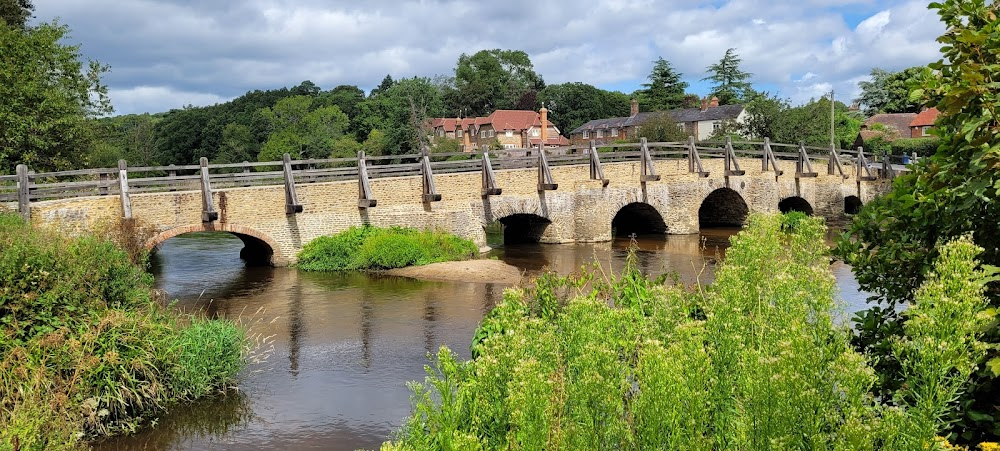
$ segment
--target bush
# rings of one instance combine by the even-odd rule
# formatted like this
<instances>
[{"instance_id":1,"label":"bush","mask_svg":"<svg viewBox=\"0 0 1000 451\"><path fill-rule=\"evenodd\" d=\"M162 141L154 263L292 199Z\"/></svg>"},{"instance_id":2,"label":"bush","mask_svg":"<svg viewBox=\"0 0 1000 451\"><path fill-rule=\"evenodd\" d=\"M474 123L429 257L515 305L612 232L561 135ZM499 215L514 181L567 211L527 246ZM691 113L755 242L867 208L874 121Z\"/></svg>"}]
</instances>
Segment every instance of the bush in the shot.
<instances>
[{"instance_id":1,"label":"bush","mask_svg":"<svg viewBox=\"0 0 1000 451\"><path fill-rule=\"evenodd\" d=\"M15 216L0 213L0 449L62 449L82 446L80 439L135 431L143 422L177 402L190 400L229 386L245 363L245 331L232 322L191 319L161 307L151 295L151 276L131 262L129 255L109 242L90 236L71 239L51 232L32 229Z\"/></svg>"},{"instance_id":2,"label":"bush","mask_svg":"<svg viewBox=\"0 0 1000 451\"><path fill-rule=\"evenodd\" d=\"M915 153L920 157L924 157L935 154L940 143L940 139L936 137L931 138L905 138L897 139L891 142L891 153L895 155L910 155Z\"/></svg>"},{"instance_id":3,"label":"bush","mask_svg":"<svg viewBox=\"0 0 1000 451\"><path fill-rule=\"evenodd\" d=\"M332 236L320 237L305 245L299 255L298 268L309 271L334 271L345 270L390 269L414 265L424 265L437 262L462 260L474 257L478 254L478 247L472 242L442 231L420 231L413 229L397 227L382 229L370 226L354 227Z\"/></svg>"},{"instance_id":4,"label":"bush","mask_svg":"<svg viewBox=\"0 0 1000 451\"><path fill-rule=\"evenodd\" d=\"M606 281L592 275L564 278L545 276L532 288L506 291L503 301L483 320L472 347L474 359L461 363L445 346L439 351L424 383L412 383L413 411L388 449L929 449L939 443L935 434L945 426L941 420L984 351L978 332L990 321L982 294L984 279L973 258L979 250L965 239L945 246L934 277L923 290L924 306L909 313L913 325L895 349L904 366L910 391L891 408L870 396L876 377L866 358L851 348L848 331L836 321L835 282L829 270L824 225L815 218L754 215L733 242L712 286L692 290L655 283L639 274L633 253L622 274Z\"/></svg>"}]
</instances>

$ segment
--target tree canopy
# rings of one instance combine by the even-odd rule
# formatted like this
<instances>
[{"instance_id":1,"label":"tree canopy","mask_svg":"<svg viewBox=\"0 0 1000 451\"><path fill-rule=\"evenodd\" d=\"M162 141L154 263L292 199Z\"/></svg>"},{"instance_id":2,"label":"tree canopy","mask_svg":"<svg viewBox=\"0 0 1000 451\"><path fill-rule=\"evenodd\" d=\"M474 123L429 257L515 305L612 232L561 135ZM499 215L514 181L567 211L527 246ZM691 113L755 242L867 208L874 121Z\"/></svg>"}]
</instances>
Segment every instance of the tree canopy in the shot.
<instances>
[{"instance_id":1,"label":"tree canopy","mask_svg":"<svg viewBox=\"0 0 1000 451\"><path fill-rule=\"evenodd\" d=\"M542 77L535 72L529 57L525 51L492 49L479 51L472 55L462 54L459 58L455 69L454 86L449 92L449 108L454 111L459 111L465 116L485 116L498 109L533 109L535 105L535 94L545 87Z\"/></svg>"},{"instance_id":2,"label":"tree canopy","mask_svg":"<svg viewBox=\"0 0 1000 451\"><path fill-rule=\"evenodd\" d=\"M860 95L855 101L864 108L864 112L866 116L882 113L915 113L920 111L922 107L920 103L910 99L910 91L918 81L918 77L924 68L919 67L911 67L899 72L891 72L878 68L872 68L871 73L871 81L859 81L858 85L862 91Z\"/></svg>"},{"instance_id":3,"label":"tree canopy","mask_svg":"<svg viewBox=\"0 0 1000 451\"><path fill-rule=\"evenodd\" d=\"M689 84L681 80L682 74L676 71L668 61L660 57L654 62L654 66L648 78L649 82L641 85L645 88L637 91L640 104L644 111L665 111L682 107L685 99L685 91Z\"/></svg>"},{"instance_id":4,"label":"tree canopy","mask_svg":"<svg viewBox=\"0 0 1000 451\"><path fill-rule=\"evenodd\" d=\"M575 82L547 86L538 94L538 99L546 105L549 110L549 118L564 135L568 132L593 119L628 116L630 109L630 100L627 95L619 92L606 91L584 83Z\"/></svg>"},{"instance_id":5,"label":"tree canopy","mask_svg":"<svg viewBox=\"0 0 1000 451\"><path fill-rule=\"evenodd\" d=\"M35 10L31 0L0 0L0 26L5 24L9 27L22 30L26 29L28 20L32 17L32 12Z\"/></svg>"},{"instance_id":6,"label":"tree canopy","mask_svg":"<svg viewBox=\"0 0 1000 451\"><path fill-rule=\"evenodd\" d=\"M37 26L24 29L0 26L0 124L0 172L10 173L18 163L29 164L34 170L54 170L80 167L85 163L84 158L93 145L93 136L86 119L110 113L111 108L106 89L99 78L109 68L91 60L85 70L78 47L61 43L68 33L68 27L55 23L44 23Z\"/></svg>"},{"instance_id":7,"label":"tree canopy","mask_svg":"<svg viewBox=\"0 0 1000 451\"><path fill-rule=\"evenodd\" d=\"M743 101L747 92L751 87L749 80L753 74L741 70L739 66L742 61L735 52L735 48L729 48L719 62L708 66L705 70L711 74L701 80L713 81L712 95L718 98L721 105L738 103Z\"/></svg>"}]
</instances>

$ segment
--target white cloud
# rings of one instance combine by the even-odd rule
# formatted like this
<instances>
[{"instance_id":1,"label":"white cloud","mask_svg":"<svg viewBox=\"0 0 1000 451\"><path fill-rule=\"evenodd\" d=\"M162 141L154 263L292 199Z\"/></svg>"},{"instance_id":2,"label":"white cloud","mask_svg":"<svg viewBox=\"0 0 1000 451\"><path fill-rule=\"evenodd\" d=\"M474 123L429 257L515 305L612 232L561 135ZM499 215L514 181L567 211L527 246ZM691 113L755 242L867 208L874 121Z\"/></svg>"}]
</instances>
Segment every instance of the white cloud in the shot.
<instances>
[{"instance_id":1,"label":"white cloud","mask_svg":"<svg viewBox=\"0 0 1000 451\"><path fill-rule=\"evenodd\" d=\"M874 65L894 71L940 58L934 38L944 30L924 0L698 0L687 2L660 0L564 0L479 3L466 0L371 0L360 2L249 0L245 2L205 2L190 0L146 0L116 1L34 0L39 21L58 17L73 29L71 43L81 43L83 54L113 66L106 80L115 95L112 99L119 113L162 111L188 103L199 105L232 98L250 90L293 86L308 78L325 89L348 83L370 90L388 73L395 78L452 74L458 55L488 48L518 49L528 52L537 70L548 83L578 81L602 87L641 86L658 56L669 60L700 95L707 94L705 67L719 60L728 48L736 48L745 70L754 74L753 82L798 102L807 100L823 82L840 92L856 91L856 84Z\"/></svg>"}]
</instances>

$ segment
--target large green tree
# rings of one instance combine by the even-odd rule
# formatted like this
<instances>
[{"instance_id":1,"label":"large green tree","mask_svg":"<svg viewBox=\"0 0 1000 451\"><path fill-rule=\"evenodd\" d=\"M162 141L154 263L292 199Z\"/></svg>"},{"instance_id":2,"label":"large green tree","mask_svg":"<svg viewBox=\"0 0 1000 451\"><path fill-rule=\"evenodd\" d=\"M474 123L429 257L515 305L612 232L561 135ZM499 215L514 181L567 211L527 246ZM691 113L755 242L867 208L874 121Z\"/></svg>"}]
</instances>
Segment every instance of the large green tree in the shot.
<instances>
[{"instance_id":1,"label":"large green tree","mask_svg":"<svg viewBox=\"0 0 1000 451\"><path fill-rule=\"evenodd\" d=\"M372 130L378 130L385 135L378 140L386 154L399 154L419 151L426 142L428 131L424 129L428 118L441 116L444 112L443 100L441 90L427 78L414 77L397 81L387 90L367 99L359 104L356 129L359 138L370 139Z\"/></svg>"},{"instance_id":2,"label":"large green tree","mask_svg":"<svg viewBox=\"0 0 1000 451\"><path fill-rule=\"evenodd\" d=\"M859 97L855 100L863 109L866 116L882 113L899 113L918 112L922 109L921 103L910 99L910 92L918 81L918 77L924 67L918 66L909 68L898 72L891 72L878 68L873 68L870 75L872 80L859 81L858 85L862 91Z\"/></svg>"},{"instance_id":3,"label":"large green tree","mask_svg":"<svg viewBox=\"0 0 1000 451\"><path fill-rule=\"evenodd\" d=\"M98 136L93 149L86 159L86 165L92 167L116 167L118 159L125 159L130 166L150 166L158 164L156 142L155 127L161 118L157 116L148 114L131 114L101 118L94 121L94 125Z\"/></svg>"},{"instance_id":4,"label":"large green tree","mask_svg":"<svg viewBox=\"0 0 1000 451\"><path fill-rule=\"evenodd\" d=\"M30 0L0 0L0 26L6 25L12 28L23 30L27 28L27 21L31 18L34 7Z\"/></svg>"},{"instance_id":5,"label":"large green tree","mask_svg":"<svg viewBox=\"0 0 1000 451\"><path fill-rule=\"evenodd\" d=\"M282 99L272 108L264 108L260 114L271 124L271 133L257 157L258 161L279 161L284 153L289 153L294 158L325 158L329 156L335 142L344 135L348 126L348 118L336 105L312 109L313 96L299 95Z\"/></svg>"},{"instance_id":6,"label":"large green tree","mask_svg":"<svg viewBox=\"0 0 1000 451\"><path fill-rule=\"evenodd\" d=\"M660 57L654 63L653 69L648 77L649 82L641 85L645 88L637 91L639 101L643 111L665 111L682 107L685 99L685 90L689 85L680 78L682 74L676 71L668 61Z\"/></svg>"},{"instance_id":7,"label":"large green tree","mask_svg":"<svg viewBox=\"0 0 1000 451\"><path fill-rule=\"evenodd\" d=\"M78 167L82 165L93 144L92 133L88 119L110 113L111 107L106 88L99 79L109 68L93 61L85 67L77 46L63 44L69 28L57 23L44 23L37 26L24 29L0 26L0 173L10 173L16 164L23 163L38 171Z\"/></svg>"},{"instance_id":8,"label":"large green tree","mask_svg":"<svg viewBox=\"0 0 1000 451\"><path fill-rule=\"evenodd\" d=\"M461 54L456 65L453 90L448 94L449 110L464 112L464 116L484 116L497 109L532 108L535 103L535 95L545 86L541 76L536 73L527 53L517 50L480 50L473 55Z\"/></svg>"},{"instance_id":9,"label":"large green tree","mask_svg":"<svg viewBox=\"0 0 1000 451\"><path fill-rule=\"evenodd\" d=\"M538 100L544 102L549 111L548 117L564 135L568 135L570 131L591 120L603 118L628 116L630 109L630 99L626 94L619 92L606 91L584 83L574 82L569 83L549 85L539 92Z\"/></svg>"},{"instance_id":10,"label":"large green tree","mask_svg":"<svg viewBox=\"0 0 1000 451\"><path fill-rule=\"evenodd\" d=\"M742 61L733 48L729 48L719 62L711 65L706 68L710 75L701 80L713 82L712 95L717 96L721 105L738 103L743 101L747 92L751 89L750 80L752 74L741 70L739 66Z\"/></svg>"},{"instance_id":11,"label":"large green tree","mask_svg":"<svg viewBox=\"0 0 1000 451\"><path fill-rule=\"evenodd\" d=\"M882 388L886 396L891 396L900 386L892 359L885 356L906 317L899 316L897 305L913 302L915 289L925 280L938 253L937 244L955 237L968 235L985 250L980 257L985 265L1000 266L1000 107L1000 4L978 0L947 0L931 4L942 18L947 30L938 40L942 45L943 58L923 70L921 78L922 89L915 90L910 97L926 106L934 106L940 111L936 133L942 141L935 153L911 167L912 171L896 178L889 193L866 204L851 223L844 239L840 240L837 251L853 268L860 287L871 294L879 304L861 316L857 345L881 358ZM976 378L971 394L958 400L963 416L953 419L962 439L975 441L1000 438L1000 411L996 404L1000 391L996 376L1000 371L1000 361L993 359ZM994 281L987 292L994 306L1000 305L1000 290ZM988 336L994 344L1000 342L1000 334L994 324Z\"/></svg>"}]
</instances>

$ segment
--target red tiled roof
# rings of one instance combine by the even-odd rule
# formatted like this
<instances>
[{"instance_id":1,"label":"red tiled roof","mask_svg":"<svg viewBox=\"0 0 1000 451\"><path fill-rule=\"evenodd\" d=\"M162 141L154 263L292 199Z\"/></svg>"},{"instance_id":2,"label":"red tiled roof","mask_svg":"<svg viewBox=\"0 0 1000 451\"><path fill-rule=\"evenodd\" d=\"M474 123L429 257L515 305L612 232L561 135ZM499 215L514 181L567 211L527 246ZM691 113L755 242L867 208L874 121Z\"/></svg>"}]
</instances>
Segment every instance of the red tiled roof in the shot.
<instances>
[{"instance_id":1,"label":"red tiled roof","mask_svg":"<svg viewBox=\"0 0 1000 451\"><path fill-rule=\"evenodd\" d=\"M539 113L529 110L496 110L486 118L486 123L491 124L495 130L525 130L534 125L540 126L541 124Z\"/></svg>"},{"instance_id":2,"label":"red tiled roof","mask_svg":"<svg viewBox=\"0 0 1000 451\"><path fill-rule=\"evenodd\" d=\"M938 108L931 108L925 110L918 114L916 116L910 123L909 125L910 127L933 126L939 114Z\"/></svg>"},{"instance_id":3,"label":"red tiled roof","mask_svg":"<svg viewBox=\"0 0 1000 451\"><path fill-rule=\"evenodd\" d=\"M565 146L570 144L570 140L561 135L555 137L547 137L545 144L548 146L552 145L561 146ZM541 138L529 138L529 145L537 145L541 142Z\"/></svg>"}]
</instances>

